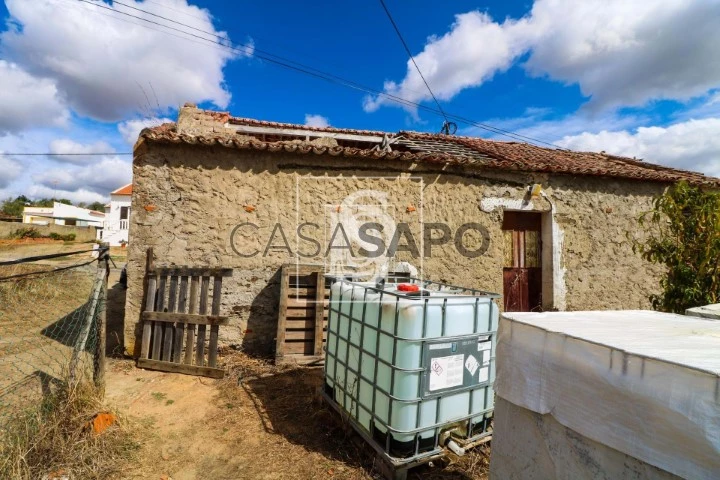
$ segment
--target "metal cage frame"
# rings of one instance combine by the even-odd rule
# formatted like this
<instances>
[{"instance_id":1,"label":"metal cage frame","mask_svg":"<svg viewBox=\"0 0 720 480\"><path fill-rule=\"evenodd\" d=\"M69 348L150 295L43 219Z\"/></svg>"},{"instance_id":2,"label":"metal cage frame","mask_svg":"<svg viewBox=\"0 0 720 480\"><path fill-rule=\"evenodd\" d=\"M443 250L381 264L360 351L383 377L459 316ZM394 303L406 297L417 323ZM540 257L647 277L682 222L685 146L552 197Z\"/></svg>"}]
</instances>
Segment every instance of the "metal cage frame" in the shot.
<instances>
[{"instance_id":1,"label":"metal cage frame","mask_svg":"<svg viewBox=\"0 0 720 480\"><path fill-rule=\"evenodd\" d=\"M494 310L490 308L486 325L481 325L478 310L480 299L494 301L502 296L490 292L411 277L397 278L402 283L418 284L422 289L435 293L432 297L426 297L386 290L383 283L375 286L359 283L347 278L327 275L327 280L331 285L338 282L350 286L352 299L356 289L363 289L363 300L371 292L378 294L380 305L386 297L395 298L396 303L393 331L389 332L381 327L382 309L378 311L377 327L366 322L366 300L362 304L361 321L352 316L355 303L351 302L349 314L342 312L339 306L344 300L334 303L331 295L328 318L328 333L334 335L334 353L326 346L325 370L332 361L336 373L338 364L344 368L344 383L334 380L331 388L325 377L322 395L325 401L345 417L358 433L393 467L410 467L436 457L442 452L441 435L443 428L453 424L464 424L468 435L458 441L466 445L476 443L490 434L488 413L493 412L493 407L441 422L439 417L444 394L470 391L470 405L472 407L475 393L483 388L486 398L492 375L484 382L431 395L423 394L426 368L422 367L426 350L423 345L439 342L458 342L487 336L491 340L490 369L494 368L495 331L492 327ZM447 299L468 298L468 303L452 303L453 306L474 306L474 333L444 337L448 319L446 315ZM377 416L377 391L388 397L388 424L392 416L393 404L417 404L414 430L399 430L392 427ZM423 303L422 338L406 338L398 336L399 300L411 300ZM393 396L396 371L407 373L416 373L420 375L417 396L409 401ZM398 341L418 343L422 346L419 368L397 368ZM430 299L443 299L442 306L441 333L440 337L426 337L428 322L428 303ZM394 456L391 442L393 435L413 436L412 454L405 456ZM435 422L432 426L419 427L422 401L437 400ZM360 343L351 345L360 352L356 370L348 363L354 322L360 324ZM377 385L378 367L380 363L390 368L390 392L386 391ZM379 358L380 339L383 334L392 339L392 362ZM373 386L372 401L370 408L360 404L360 379ZM339 358L340 326L341 316L348 321L348 336L345 340L345 361ZM362 374L362 364L365 354L376 362L372 379ZM376 334L375 353L365 349L364 341L366 329L374 330ZM358 420L360 409L370 415L372 431L368 431ZM344 404L348 398L355 415L335 400L335 388L342 392ZM421 434L433 431L432 446L421 446ZM375 437L376 423L385 428L384 445ZM354 395L347 387L349 372L358 380ZM472 419L483 415L483 420L473 424ZM473 433L480 426L480 433ZM485 398L486 407L489 399Z\"/></svg>"}]
</instances>

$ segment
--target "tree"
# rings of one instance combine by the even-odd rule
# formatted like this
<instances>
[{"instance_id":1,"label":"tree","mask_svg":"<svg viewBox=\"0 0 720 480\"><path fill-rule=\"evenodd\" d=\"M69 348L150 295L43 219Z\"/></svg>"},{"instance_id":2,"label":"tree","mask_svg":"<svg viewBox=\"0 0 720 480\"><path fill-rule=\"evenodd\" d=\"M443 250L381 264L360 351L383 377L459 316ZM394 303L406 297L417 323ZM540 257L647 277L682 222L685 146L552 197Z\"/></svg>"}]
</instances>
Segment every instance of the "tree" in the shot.
<instances>
[{"instance_id":1,"label":"tree","mask_svg":"<svg viewBox=\"0 0 720 480\"><path fill-rule=\"evenodd\" d=\"M102 212L106 211L105 210L105 204L101 202L94 202L89 204L86 208L97 211Z\"/></svg>"},{"instance_id":2,"label":"tree","mask_svg":"<svg viewBox=\"0 0 720 480\"><path fill-rule=\"evenodd\" d=\"M6 199L2 204L1 211L6 215L14 217L18 217L22 216L23 210L26 205L31 203L30 199L29 199L22 194L14 199L10 198Z\"/></svg>"},{"instance_id":3,"label":"tree","mask_svg":"<svg viewBox=\"0 0 720 480\"><path fill-rule=\"evenodd\" d=\"M640 224L652 228L653 234L645 241L634 245L633 250L640 252L643 258L651 262L664 265L667 269L665 277L661 279L662 294L652 294L650 298L654 309L668 312L683 313L688 308L720 302L720 192L712 192L681 182L671 187L661 196L655 200L653 210L645 213L640 217Z\"/></svg>"},{"instance_id":4,"label":"tree","mask_svg":"<svg viewBox=\"0 0 720 480\"><path fill-rule=\"evenodd\" d=\"M39 207L48 208L53 207L55 200L46 198L44 199L37 200L33 202L32 201L32 206Z\"/></svg>"}]
</instances>

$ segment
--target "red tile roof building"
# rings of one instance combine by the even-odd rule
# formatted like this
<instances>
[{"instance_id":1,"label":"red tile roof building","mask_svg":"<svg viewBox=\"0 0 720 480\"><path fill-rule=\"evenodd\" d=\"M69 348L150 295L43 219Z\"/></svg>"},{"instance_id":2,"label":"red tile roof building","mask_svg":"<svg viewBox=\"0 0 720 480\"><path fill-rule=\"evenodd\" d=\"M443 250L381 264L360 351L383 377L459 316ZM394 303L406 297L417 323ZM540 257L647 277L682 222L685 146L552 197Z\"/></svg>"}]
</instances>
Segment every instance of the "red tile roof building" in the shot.
<instances>
[{"instance_id":1,"label":"red tile roof building","mask_svg":"<svg viewBox=\"0 0 720 480\"><path fill-rule=\"evenodd\" d=\"M351 163L353 159L390 160L465 165L481 170L493 170L563 174L617 178L669 183L683 180L698 185L720 186L720 179L706 176L700 173L662 166L641 160L602 153L582 152L536 146L527 143L490 140L474 137L401 131L396 133L326 127L316 127L232 117L227 112L210 112L198 110L194 117L200 128L182 129L173 122L143 130L140 135L141 140L162 143L179 143L281 153L308 154L346 159ZM324 137L337 137L334 143L325 144L310 141Z\"/></svg>"}]
</instances>

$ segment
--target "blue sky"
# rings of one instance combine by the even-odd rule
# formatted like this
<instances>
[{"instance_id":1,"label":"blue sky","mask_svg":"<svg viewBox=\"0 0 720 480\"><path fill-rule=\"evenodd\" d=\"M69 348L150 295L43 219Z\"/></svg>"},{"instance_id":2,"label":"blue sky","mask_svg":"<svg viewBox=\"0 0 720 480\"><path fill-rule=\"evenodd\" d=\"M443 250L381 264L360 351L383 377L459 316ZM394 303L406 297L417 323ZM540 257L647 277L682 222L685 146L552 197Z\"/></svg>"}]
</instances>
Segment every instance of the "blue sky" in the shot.
<instances>
[{"instance_id":1,"label":"blue sky","mask_svg":"<svg viewBox=\"0 0 720 480\"><path fill-rule=\"evenodd\" d=\"M23 193L32 197L61 196L77 201L104 200L109 191L130 180L130 157L118 153L129 152L140 128L177 117L176 107L187 101L240 116L269 120L364 129L439 131L443 119L432 113L398 105L378 97L274 65L257 56L269 53L432 108L436 108L378 2L236 2L167 0L123 1L91 4L77 0L5 0L0 9L0 198ZM720 30L720 2L713 0L583 0L413 2L386 0L425 78L447 112L571 149L602 151L638 157L656 163L720 175ZM510 139L462 122L457 133L506 140ZM110 155L30 157L12 155L20 152L105 153ZM209 36L238 47L234 51L188 35ZM120 12L169 26L182 32L133 18ZM169 23L158 15L187 25Z\"/></svg>"}]
</instances>

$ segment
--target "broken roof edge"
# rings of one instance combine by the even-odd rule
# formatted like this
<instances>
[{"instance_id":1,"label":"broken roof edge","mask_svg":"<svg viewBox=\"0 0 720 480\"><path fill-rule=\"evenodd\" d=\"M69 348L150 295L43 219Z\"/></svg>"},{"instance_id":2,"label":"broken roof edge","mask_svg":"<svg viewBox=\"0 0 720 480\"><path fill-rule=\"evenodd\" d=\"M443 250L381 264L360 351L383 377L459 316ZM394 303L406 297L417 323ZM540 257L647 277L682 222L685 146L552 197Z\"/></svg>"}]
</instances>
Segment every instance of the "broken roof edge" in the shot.
<instances>
[{"instance_id":1,"label":"broken roof edge","mask_svg":"<svg viewBox=\"0 0 720 480\"><path fill-rule=\"evenodd\" d=\"M140 134L135 150L142 144L142 140L164 143L182 143L207 146L220 145L229 148L305 154L310 153L351 158L399 160L465 165L480 169L573 175L671 183L686 181L691 184L720 189L720 179L697 172L672 168L635 159L598 152L582 152L541 147L529 143L488 140L476 137L426 133L402 130L397 133L329 127L313 127L297 124L266 121L232 116L227 112L217 112L198 109L194 107L183 107L178 123L168 123L144 129ZM489 161L479 161L465 155L438 150L422 152L422 148L415 148L413 152L360 147L356 144L352 146L334 146L320 145L305 141L276 139L268 141L253 131L263 129L298 130L331 136L348 135L387 138L393 146L399 139L413 139L434 142L438 145L459 145L472 150ZM186 129L183 124L189 116L198 123ZM234 131L233 126L249 126L249 132Z\"/></svg>"}]
</instances>

